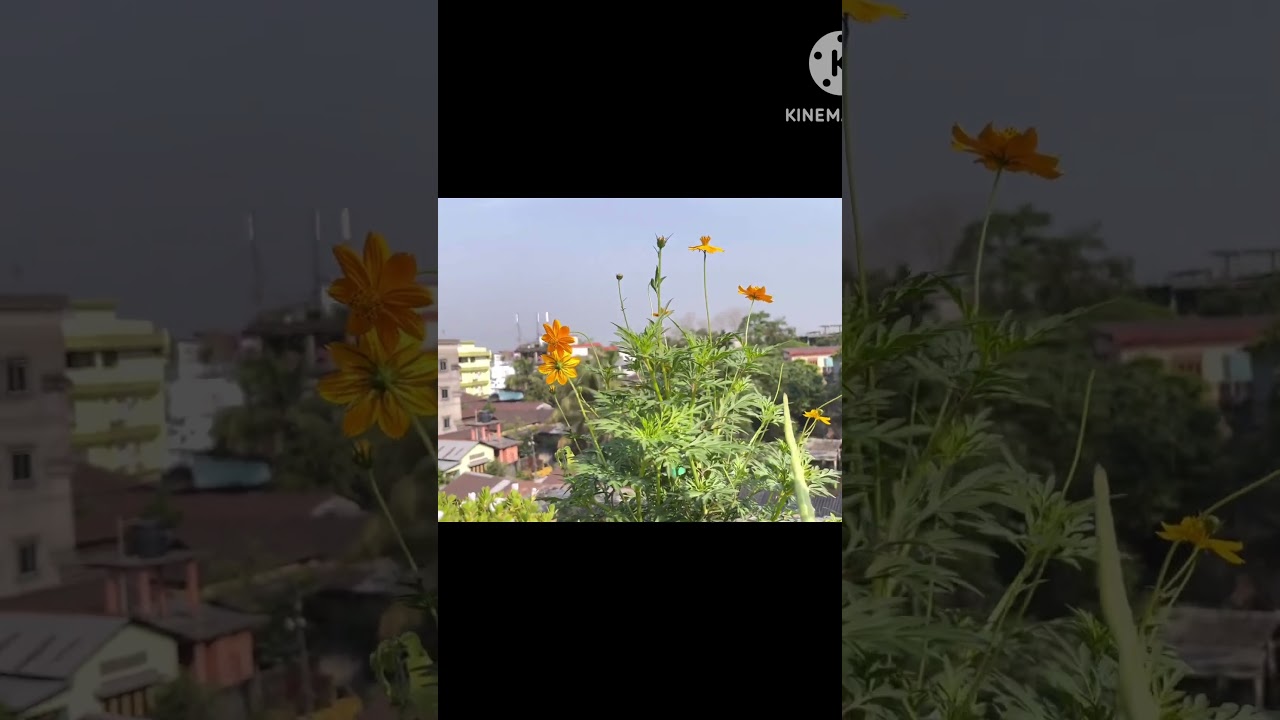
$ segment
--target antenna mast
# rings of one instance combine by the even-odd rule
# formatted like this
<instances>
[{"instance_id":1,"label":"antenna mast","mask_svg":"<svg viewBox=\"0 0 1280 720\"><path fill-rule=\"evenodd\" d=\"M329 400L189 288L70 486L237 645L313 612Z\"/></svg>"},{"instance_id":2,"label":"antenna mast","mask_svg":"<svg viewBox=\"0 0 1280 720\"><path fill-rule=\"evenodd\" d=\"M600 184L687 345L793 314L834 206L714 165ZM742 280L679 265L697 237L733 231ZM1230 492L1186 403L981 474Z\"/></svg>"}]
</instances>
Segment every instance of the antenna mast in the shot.
<instances>
[{"instance_id":1,"label":"antenna mast","mask_svg":"<svg viewBox=\"0 0 1280 720\"><path fill-rule=\"evenodd\" d=\"M313 221L312 264L312 297L308 305L317 307L321 305L322 290L324 283L321 276L320 261L321 231L321 216L319 210L313 210Z\"/></svg>"},{"instance_id":2,"label":"antenna mast","mask_svg":"<svg viewBox=\"0 0 1280 720\"><path fill-rule=\"evenodd\" d=\"M261 259L256 240L254 212L250 211L247 215L246 222L246 230L250 253L250 282L251 300L255 313L261 312L264 298Z\"/></svg>"}]
</instances>

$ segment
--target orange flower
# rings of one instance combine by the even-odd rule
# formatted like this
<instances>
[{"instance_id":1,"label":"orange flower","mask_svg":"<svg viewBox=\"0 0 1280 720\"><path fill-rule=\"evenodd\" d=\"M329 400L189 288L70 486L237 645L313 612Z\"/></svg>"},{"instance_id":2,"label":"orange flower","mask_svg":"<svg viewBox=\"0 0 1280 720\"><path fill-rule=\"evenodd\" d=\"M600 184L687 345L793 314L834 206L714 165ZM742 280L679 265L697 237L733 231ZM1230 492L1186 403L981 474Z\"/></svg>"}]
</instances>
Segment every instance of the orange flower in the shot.
<instances>
[{"instance_id":1,"label":"orange flower","mask_svg":"<svg viewBox=\"0 0 1280 720\"><path fill-rule=\"evenodd\" d=\"M701 236L699 245L688 247L692 251L700 251L705 253L703 254L711 254L723 252L723 248L715 247L710 244L711 240L711 236Z\"/></svg>"},{"instance_id":2,"label":"orange flower","mask_svg":"<svg viewBox=\"0 0 1280 720\"><path fill-rule=\"evenodd\" d=\"M742 286L738 286L738 293L753 301L759 301L771 304L773 300L771 295L766 294L766 288L763 286L749 286L744 289Z\"/></svg>"},{"instance_id":3,"label":"orange flower","mask_svg":"<svg viewBox=\"0 0 1280 720\"><path fill-rule=\"evenodd\" d=\"M543 324L545 334L540 338L547 346L547 353L564 352L570 352L572 347L576 342L576 337L570 335L570 330L568 326L562 325L558 319L551 324Z\"/></svg>"},{"instance_id":4,"label":"orange flower","mask_svg":"<svg viewBox=\"0 0 1280 720\"><path fill-rule=\"evenodd\" d=\"M1048 179L1055 179L1063 175L1057 168L1059 161L1057 157L1037 153L1038 137L1034 126L1023 132L1011 127L997 132L989 122L976 138L969 136L957 125L953 125L952 132L953 138L952 145L953 149L978 155L976 162L993 171L1026 172Z\"/></svg>"},{"instance_id":5,"label":"orange flower","mask_svg":"<svg viewBox=\"0 0 1280 720\"><path fill-rule=\"evenodd\" d=\"M897 19L905 19L908 15L900 9L892 5L874 2L867 0L842 0L842 14L849 17L858 22L871 23L887 17Z\"/></svg>"},{"instance_id":6,"label":"orange flower","mask_svg":"<svg viewBox=\"0 0 1280 720\"><path fill-rule=\"evenodd\" d=\"M821 422L826 425L830 425L830 417L822 415L821 411L819 409L815 409L803 413L804 417L812 419L818 422Z\"/></svg>"},{"instance_id":7,"label":"orange flower","mask_svg":"<svg viewBox=\"0 0 1280 720\"><path fill-rule=\"evenodd\" d=\"M543 364L538 367L538 371L547 376L546 381L548 385L558 382L560 385L564 385L572 378L577 376L576 366L581 362L578 358L565 351L555 351L542 356Z\"/></svg>"},{"instance_id":8,"label":"orange flower","mask_svg":"<svg viewBox=\"0 0 1280 720\"><path fill-rule=\"evenodd\" d=\"M425 321L417 309L431 305L434 301L429 290L416 282L418 271L415 257L408 253L391 254L383 236L371 232L366 237L362 258L346 245L335 246L333 253L344 275L329 287L329 296L350 309L346 329L348 335L360 338L373 329L387 354L398 347L401 330L421 343L425 335Z\"/></svg>"},{"instance_id":9,"label":"orange flower","mask_svg":"<svg viewBox=\"0 0 1280 720\"><path fill-rule=\"evenodd\" d=\"M657 312L652 313L652 317L659 318L665 317L670 315L672 311L668 309L664 308L660 308Z\"/></svg>"},{"instance_id":10,"label":"orange flower","mask_svg":"<svg viewBox=\"0 0 1280 720\"><path fill-rule=\"evenodd\" d=\"M437 354L422 351L421 342L401 334L399 346L391 353L382 352L381 344L368 335L354 345L343 342L331 343L326 347L339 370L320 379L316 390L324 400L347 407L342 428L347 437L356 437L365 433L375 422L389 438L398 439L405 435L411 423L411 416L429 416L437 413L435 394L437 371Z\"/></svg>"},{"instance_id":11,"label":"orange flower","mask_svg":"<svg viewBox=\"0 0 1280 720\"><path fill-rule=\"evenodd\" d=\"M1161 522L1163 530L1156 533L1159 538L1175 543L1187 542L1197 550L1208 550L1216 554L1228 563L1235 565L1244 564L1244 560L1238 554L1243 548L1243 542L1213 538L1211 524L1216 525L1216 521L1200 516L1186 516L1176 525Z\"/></svg>"}]
</instances>

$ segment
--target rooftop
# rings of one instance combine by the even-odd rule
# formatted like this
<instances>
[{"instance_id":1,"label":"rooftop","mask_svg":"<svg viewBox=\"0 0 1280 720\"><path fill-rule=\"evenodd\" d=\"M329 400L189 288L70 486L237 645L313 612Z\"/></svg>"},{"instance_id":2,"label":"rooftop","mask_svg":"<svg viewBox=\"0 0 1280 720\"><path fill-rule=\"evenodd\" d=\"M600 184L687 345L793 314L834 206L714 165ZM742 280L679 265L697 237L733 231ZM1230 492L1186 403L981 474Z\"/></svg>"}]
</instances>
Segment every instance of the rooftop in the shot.
<instances>
[{"instance_id":1,"label":"rooftop","mask_svg":"<svg viewBox=\"0 0 1280 720\"><path fill-rule=\"evenodd\" d=\"M1107 338L1119 348L1150 347L1168 347L1206 345L1243 345L1255 342L1277 323L1277 316L1261 316L1225 317L1179 317L1145 321L1100 323L1094 326L1095 333Z\"/></svg>"},{"instance_id":2,"label":"rooftop","mask_svg":"<svg viewBox=\"0 0 1280 720\"><path fill-rule=\"evenodd\" d=\"M37 613L0 613L0 705L20 712L50 698L68 687L69 680L90 657L129 622L126 618L83 615L56 615Z\"/></svg>"}]
</instances>

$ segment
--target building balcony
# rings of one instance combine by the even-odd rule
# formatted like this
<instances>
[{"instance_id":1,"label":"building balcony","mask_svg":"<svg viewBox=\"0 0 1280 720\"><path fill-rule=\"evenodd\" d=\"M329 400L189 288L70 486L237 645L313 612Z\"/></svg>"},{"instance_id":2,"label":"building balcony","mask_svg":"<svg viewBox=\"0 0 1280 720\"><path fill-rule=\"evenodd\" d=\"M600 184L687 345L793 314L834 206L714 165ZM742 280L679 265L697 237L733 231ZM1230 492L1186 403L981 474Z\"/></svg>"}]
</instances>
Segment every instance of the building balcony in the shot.
<instances>
[{"instance_id":1,"label":"building balcony","mask_svg":"<svg viewBox=\"0 0 1280 720\"><path fill-rule=\"evenodd\" d=\"M120 351L154 351L162 355L168 355L169 339L167 333L158 331L144 334L117 334L69 336L65 337L66 351L71 352Z\"/></svg>"},{"instance_id":2,"label":"building balcony","mask_svg":"<svg viewBox=\"0 0 1280 720\"><path fill-rule=\"evenodd\" d=\"M91 432L73 432L71 442L74 447L85 447L106 445L149 442L162 436L163 428L159 425L127 426L122 425L99 431Z\"/></svg>"},{"instance_id":3,"label":"building balcony","mask_svg":"<svg viewBox=\"0 0 1280 720\"><path fill-rule=\"evenodd\" d=\"M101 383L85 384L76 384L68 391L72 399L79 400L87 400L140 397L151 397L161 392L164 388L164 383L158 380L147 382Z\"/></svg>"}]
</instances>

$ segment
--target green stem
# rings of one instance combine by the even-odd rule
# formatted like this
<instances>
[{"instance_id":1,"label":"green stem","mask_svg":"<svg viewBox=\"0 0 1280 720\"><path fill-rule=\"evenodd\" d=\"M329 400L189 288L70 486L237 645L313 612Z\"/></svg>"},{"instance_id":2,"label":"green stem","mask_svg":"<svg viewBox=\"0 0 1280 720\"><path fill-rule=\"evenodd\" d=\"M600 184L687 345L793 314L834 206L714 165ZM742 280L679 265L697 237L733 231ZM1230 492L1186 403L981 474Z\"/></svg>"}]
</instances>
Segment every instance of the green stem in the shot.
<instances>
[{"instance_id":1,"label":"green stem","mask_svg":"<svg viewBox=\"0 0 1280 720\"><path fill-rule=\"evenodd\" d=\"M981 273L986 239L990 220L993 212L998 186L1002 173L1002 169L996 169L993 181L988 197L982 225L979 237L974 274L974 296L969 317L975 317L979 311L980 301Z\"/></svg>"},{"instance_id":2,"label":"green stem","mask_svg":"<svg viewBox=\"0 0 1280 720\"><path fill-rule=\"evenodd\" d=\"M437 457L436 448L433 442L431 435L427 433L419 418L415 416L411 416L412 423L417 433L423 442L433 463L437 462Z\"/></svg>"},{"instance_id":3,"label":"green stem","mask_svg":"<svg viewBox=\"0 0 1280 720\"><path fill-rule=\"evenodd\" d=\"M618 278L617 283L620 305L621 310L624 320L624 325L630 333L631 331L625 308L625 303L623 297L621 284L622 280Z\"/></svg>"},{"instance_id":4,"label":"green stem","mask_svg":"<svg viewBox=\"0 0 1280 720\"><path fill-rule=\"evenodd\" d=\"M587 406L578 389L575 382L571 379L569 383L578 400L580 407L582 410L584 424L586 425L592 439L600 461L603 461L603 453L591 423L586 417Z\"/></svg>"},{"instance_id":5,"label":"green stem","mask_svg":"<svg viewBox=\"0 0 1280 720\"><path fill-rule=\"evenodd\" d=\"M1276 478L1280 476L1280 469L1277 469L1244 487L1230 494L1212 505L1201 514L1204 515L1211 515L1217 510L1225 506L1246 494L1258 488Z\"/></svg>"},{"instance_id":6,"label":"green stem","mask_svg":"<svg viewBox=\"0 0 1280 720\"><path fill-rule=\"evenodd\" d=\"M795 496L802 522L815 522L815 516L805 479L804 466L799 448L795 436L790 415L788 396L783 393L784 426L784 437L789 450L792 471Z\"/></svg>"},{"instance_id":7,"label":"green stem","mask_svg":"<svg viewBox=\"0 0 1280 720\"><path fill-rule=\"evenodd\" d=\"M750 302L748 315L746 319L744 330L743 342L744 348L749 342L749 330L750 322L755 300L753 298Z\"/></svg>"},{"instance_id":8,"label":"green stem","mask_svg":"<svg viewBox=\"0 0 1280 720\"><path fill-rule=\"evenodd\" d=\"M392 513L385 500L372 470L366 473L374 495L388 524L400 547L410 567L416 576L420 577L420 571L413 557Z\"/></svg>"},{"instance_id":9,"label":"green stem","mask_svg":"<svg viewBox=\"0 0 1280 720\"><path fill-rule=\"evenodd\" d=\"M706 310L707 322L707 338L709 342L712 336L711 318L709 310L709 293L707 279L707 275L708 253L704 251L703 277L704 287L704 301Z\"/></svg>"},{"instance_id":10,"label":"green stem","mask_svg":"<svg viewBox=\"0 0 1280 720\"><path fill-rule=\"evenodd\" d=\"M841 116L844 139L845 170L849 192L849 200L855 249L855 262L857 266L860 294L864 316L869 320L870 316L869 294L867 280L867 274L863 256L863 237L861 231L857 206L854 180L853 137L851 117L849 110L849 98L852 93L851 72L845 71L841 96ZM846 55L851 42L850 26L848 17L842 17L842 30Z\"/></svg>"}]
</instances>

